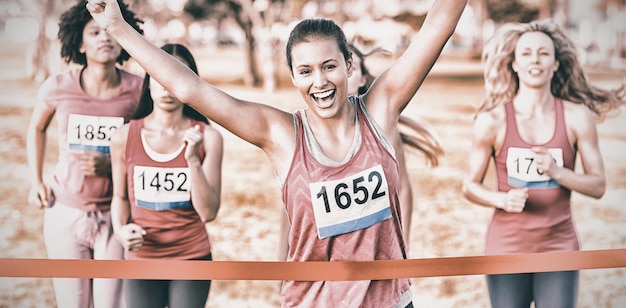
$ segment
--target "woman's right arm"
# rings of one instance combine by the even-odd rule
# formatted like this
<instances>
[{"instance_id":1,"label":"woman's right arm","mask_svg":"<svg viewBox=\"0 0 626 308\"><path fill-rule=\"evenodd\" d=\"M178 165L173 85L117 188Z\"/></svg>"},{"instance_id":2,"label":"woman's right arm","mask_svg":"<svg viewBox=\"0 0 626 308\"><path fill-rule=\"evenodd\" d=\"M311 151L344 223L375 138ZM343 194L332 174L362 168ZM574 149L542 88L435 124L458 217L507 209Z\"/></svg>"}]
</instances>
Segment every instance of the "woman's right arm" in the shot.
<instances>
[{"instance_id":1,"label":"woman's right arm","mask_svg":"<svg viewBox=\"0 0 626 308\"><path fill-rule=\"evenodd\" d=\"M118 128L112 137L110 146L113 189L113 195L111 203L111 217L114 233L118 241L128 250L135 250L142 246L145 231L140 226L130 222L131 220L131 211L127 188L127 169L125 157L125 150L128 136L129 128L128 124Z\"/></svg>"},{"instance_id":2,"label":"woman's right arm","mask_svg":"<svg viewBox=\"0 0 626 308\"><path fill-rule=\"evenodd\" d=\"M123 20L117 0L89 0L87 7L95 21L111 35L132 57L142 68L171 93L182 101L190 105L213 121L245 140L265 150L273 150L276 142L283 140L293 140L293 120L292 115L265 104L258 104L236 99L223 91L207 83L185 65L147 40Z\"/></svg>"},{"instance_id":3,"label":"woman's right arm","mask_svg":"<svg viewBox=\"0 0 626 308\"><path fill-rule=\"evenodd\" d=\"M47 106L43 100L39 99L33 110L27 132L27 156L32 184L28 199L29 203L40 208L46 207L50 205L50 192L43 179L43 167L45 155L46 143L46 135L47 129L55 113L55 109Z\"/></svg>"},{"instance_id":4,"label":"woman's right arm","mask_svg":"<svg viewBox=\"0 0 626 308\"><path fill-rule=\"evenodd\" d=\"M468 156L468 162L466 175L464 179L462 191L465 198L472 202L482 206L504 209L508 212L522 212L528 195L527 189L512 189L507 192L503 192L492 189L483 184L484 179L486 174L498 131L499 121L496 121L492 112L484 112L479 114L475 121L472 132L472 144Z\"/></svg>"}]
</instances>

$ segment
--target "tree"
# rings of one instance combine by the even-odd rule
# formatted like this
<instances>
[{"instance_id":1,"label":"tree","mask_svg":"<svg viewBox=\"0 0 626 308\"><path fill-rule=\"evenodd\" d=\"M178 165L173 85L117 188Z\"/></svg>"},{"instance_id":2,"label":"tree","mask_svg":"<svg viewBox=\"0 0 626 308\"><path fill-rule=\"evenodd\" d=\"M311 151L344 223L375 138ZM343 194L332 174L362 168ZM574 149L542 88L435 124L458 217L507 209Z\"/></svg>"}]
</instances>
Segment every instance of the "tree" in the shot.
<instances>
[{"instance_id":1,"label":"tree","mask_svg":"<svg viewBox=\"0 0 626 308\"><path fill-rule=\"evenodd\" d=\"M529 22L538 18L539 16L539 9L530 7L517 0L485 0L488 18L492 19L495 23L500 24L510 22Z\"/></svg>"},{"instance_id":2,"label":"tree","mask_svg":"<svg viewBox=\"0 0 626 308\"><path fill-rule=\"evenodd\" d=\"M244 84L248 86L255 86L261 84L261 79L256 59L255 47L256 43L253 19L258 19L258 13L253 10L252 6L252 1L245 1L245 7L240 1L230 0L189 0L185 6L184 11L191 16L194 20L215 19L220 24L222 20L229 18L234 19L244 33L245 37L245 44L246 72L244 76ZM258 20L256 27L260 26Z\"/></svg>"},{"instance_id":3,"label":"tree","mask_svg":"<svg viewBox=\"0 0 626 308\"><path fill-rule=\"evenodd\" d=\"M273 30L275 26L280 25L287 26L290 22L300 15L304 6L311 1L303 0L188 0L184 11L196 20L203 20L210 18L221 20L228 18L232 18L242 30L245 36L245 44L246 72L244 78L244 84L250 86L259 86L262 82L267 92L273 91L278 84L277 67L281 58L275 55L281 54L282 38L275 37ZM315 0L319 4L325 0Z\"/></svg>"},{"instance_id":4,"label":"tree","mask_svg":"<svg viewBox=\"0 0 626 308\"><path fill-rule=\"evenodd\" d=\"M29 54L31 55L30 59L25 59L31 64L26 66L27 68L27 77L32 81L39 84L51 75L51 70L49 60L50 59L49 55L51 42L46 33L46 28L48 19L51 18L51 14L54 14L54 0L40 0L38 2L40 10L38 32L33 52Z\"/></svg>"}]
</instances>

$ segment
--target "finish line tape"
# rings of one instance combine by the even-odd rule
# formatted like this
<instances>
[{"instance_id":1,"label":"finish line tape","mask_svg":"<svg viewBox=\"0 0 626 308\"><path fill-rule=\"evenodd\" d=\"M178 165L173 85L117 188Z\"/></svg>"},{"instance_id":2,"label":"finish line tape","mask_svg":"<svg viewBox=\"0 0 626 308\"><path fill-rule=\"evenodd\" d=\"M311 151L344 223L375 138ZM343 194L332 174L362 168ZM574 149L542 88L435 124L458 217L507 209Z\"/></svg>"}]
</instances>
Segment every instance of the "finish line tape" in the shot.
<instances>
[{"instance_id":1,"label":"finish line tape","mask_svg":"<svg viewBox=\"0 0 626 308\"><path fill-rule=\"evenodd\" d=\"M324 281L382 280L387 279L490 274L562 271L626 267L626 249L583 251L481 256L473 256L395 260L359 261L347 262L341 261L331 262L215 261L147 260L76 260L54 259L18 259L8 258L0 259L0 277L65 278L113 278L136 279L239 280L277 280Z\"/></svg>"}]
</instances>

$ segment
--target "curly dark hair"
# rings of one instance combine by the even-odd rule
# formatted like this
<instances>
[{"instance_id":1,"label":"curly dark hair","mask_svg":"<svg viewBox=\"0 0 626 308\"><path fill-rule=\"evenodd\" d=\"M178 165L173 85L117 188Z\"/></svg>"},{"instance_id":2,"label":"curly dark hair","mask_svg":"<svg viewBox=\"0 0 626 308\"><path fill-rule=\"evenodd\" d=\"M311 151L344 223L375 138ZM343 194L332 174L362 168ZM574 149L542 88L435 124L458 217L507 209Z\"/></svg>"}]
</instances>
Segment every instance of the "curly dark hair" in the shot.
<instances>
[{"instance_id":1,"label":"curly dark hair","mask_svg":"<svg viewBox=\"0 0 626 308\"><path fill-rule=\"evenodd\" d=\"M80 1L62 14L60 18L58 35L57 36L61 43L61 56L66 63L74 62L83 66L87 64L85 54L80 52L80 47L82 43L82 39L83 31L86 25L93 18L86 8L87 0L78 0ZM143 24L143 20L139 19L134 12L130 10L123 0L118 0L119 5L124 19L137 31L142 34L141 24ZM130 55L123 49L117 59L117 63L121 64L129 59Z\"/></svg>"}]
</instances>

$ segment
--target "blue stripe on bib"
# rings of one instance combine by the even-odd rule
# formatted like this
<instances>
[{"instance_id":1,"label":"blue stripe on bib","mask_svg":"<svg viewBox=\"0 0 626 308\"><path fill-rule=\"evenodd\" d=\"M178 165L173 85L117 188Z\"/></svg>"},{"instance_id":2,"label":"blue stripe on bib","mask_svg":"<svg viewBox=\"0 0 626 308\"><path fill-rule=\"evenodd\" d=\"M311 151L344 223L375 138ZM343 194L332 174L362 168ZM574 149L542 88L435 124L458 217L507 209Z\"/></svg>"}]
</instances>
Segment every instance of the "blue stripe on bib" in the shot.
<instances>
[{"instance_id":1,"label":"blue stripe on bib","mask_svg":"<svg viewBox=\"0 0 626 308\"><path fill-rule=\"evenodd\" d=\"M390 207L386 207L380 211L374 213L354 220L345 222L338 224L319 228L319 238L325 238L330 236L343 234L366 228L376 224L377 223L385 220L391 218L391 211Z\"/></svg>"},{"instance_id":2,"label":"blue stripe on bib","mask_svg":"<svg viewBox=\"0 0 626 308\"><path fill-rule=\"evenodd\" d=\"M150 202L141 200L137 200L137 205L151 210L158 211L170 210L175 209L188 208L192 206L190 201L170 202Z\"/></svg>"},{"instance_id":3,"label":"blue stripe on bib","mask_svg":"<svg viewBox=\"0 0 626 308\"><path fill-rule=\"evenodd\" d=\"M72 151L85 152L98 152L102 154L106 154L109 155L110 153L110 147L108 146L96 146L88 145L74 144L70 144L68 148Z\"/></svg>"},{"instance_id":4,"label":"blue stripe on bib","mask_svg":"<svg viewBox=\"0 0 626 308\"><path fill-rule=\"evenodd\" d=\"M508 181L509 185L515 187L519 188L523 188L525 187L531 189L549 189L558 188L561 186L556 181L552 179L547 181L524 181L510 177L509 176Z\"/></svg>"}]
</instances>

